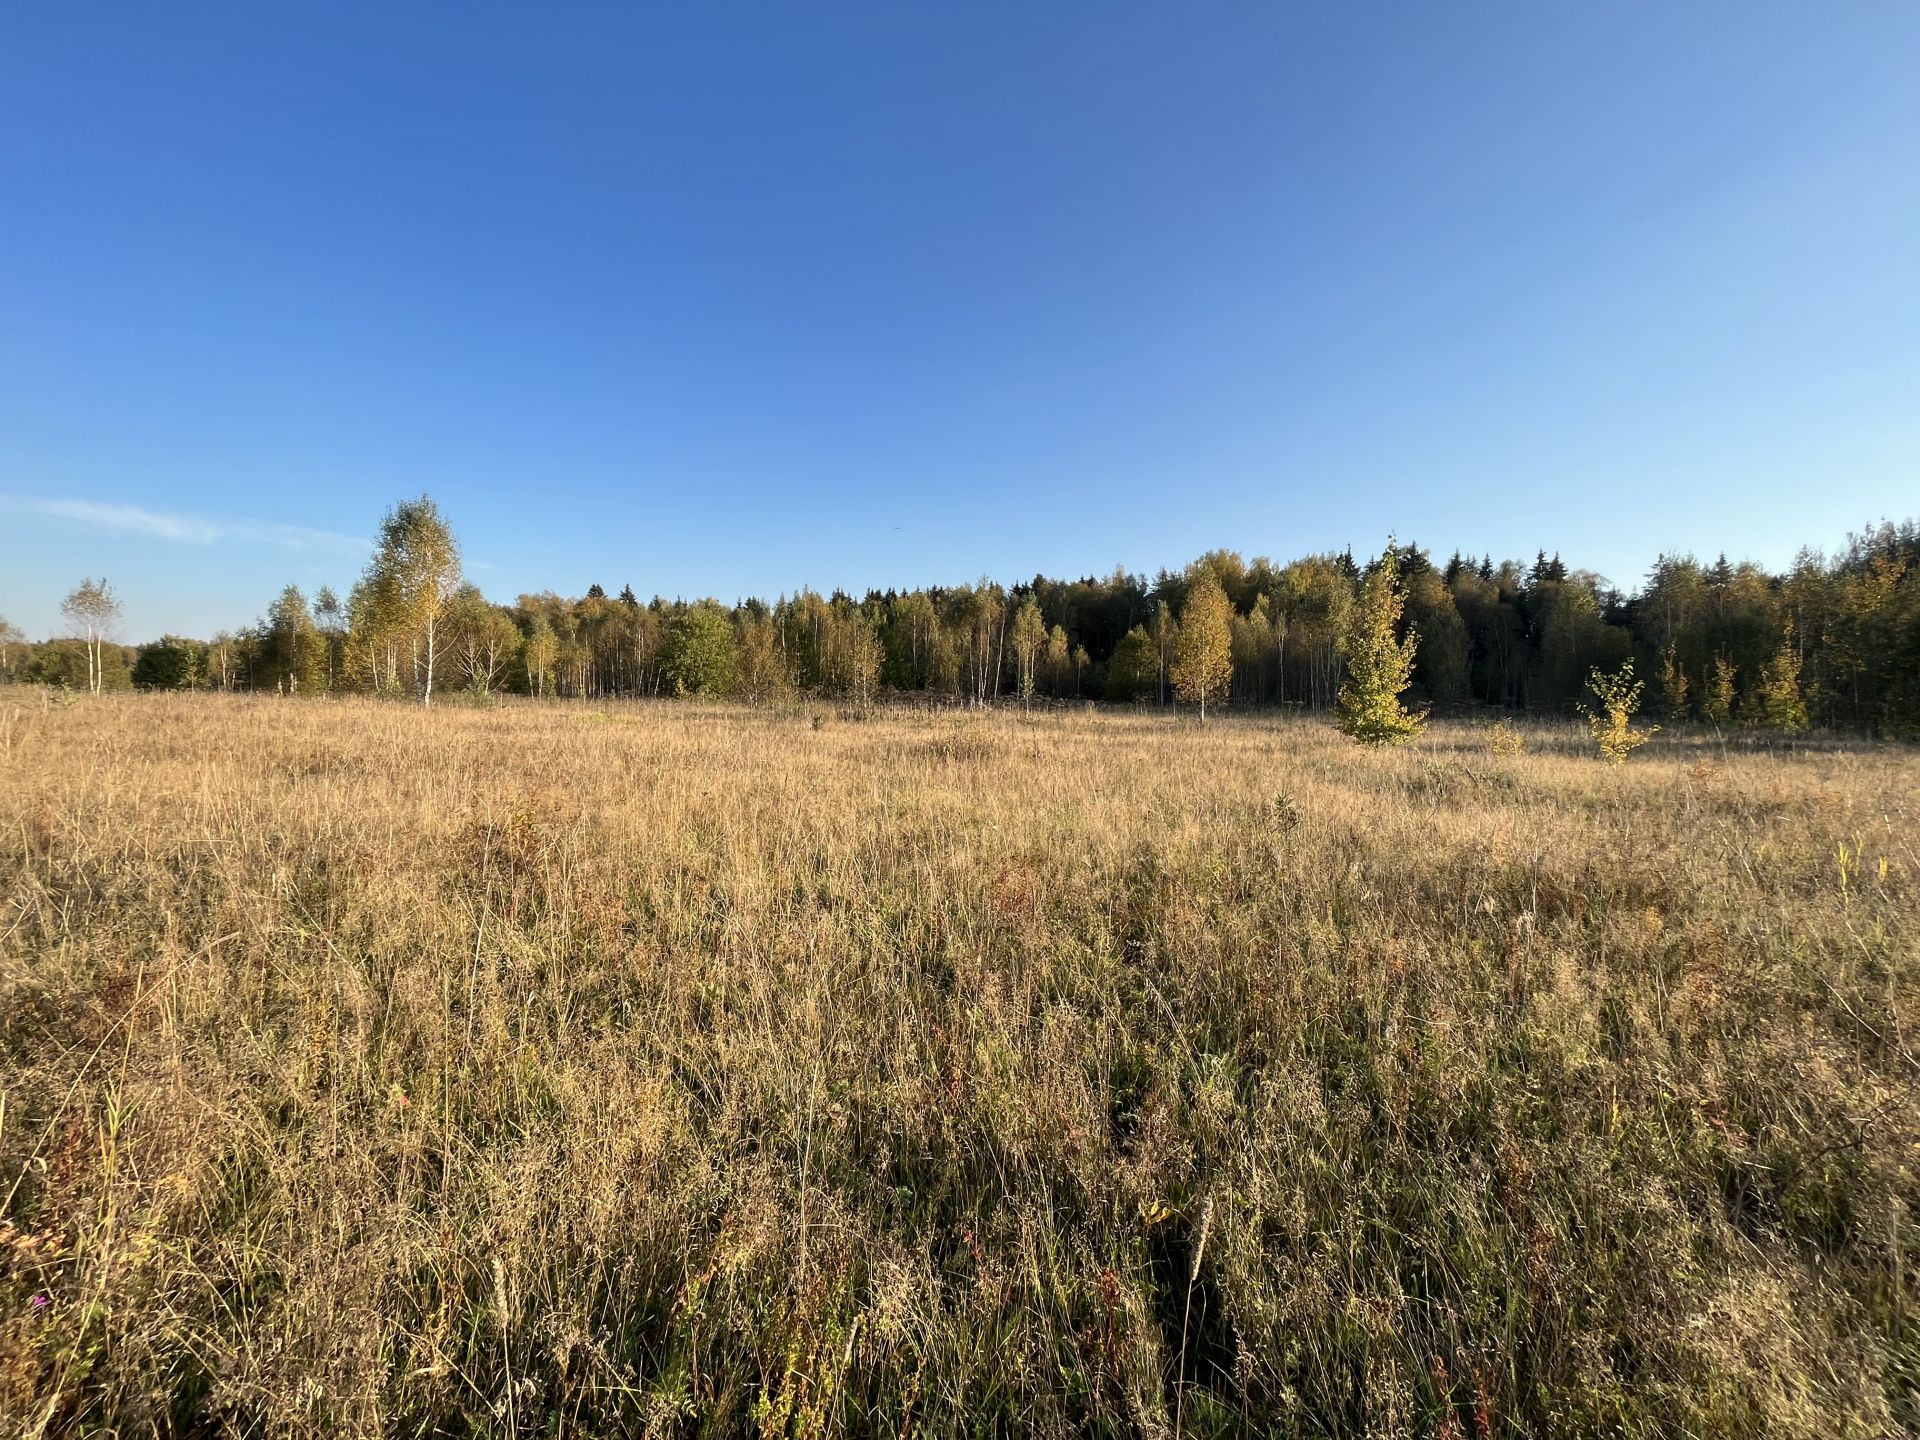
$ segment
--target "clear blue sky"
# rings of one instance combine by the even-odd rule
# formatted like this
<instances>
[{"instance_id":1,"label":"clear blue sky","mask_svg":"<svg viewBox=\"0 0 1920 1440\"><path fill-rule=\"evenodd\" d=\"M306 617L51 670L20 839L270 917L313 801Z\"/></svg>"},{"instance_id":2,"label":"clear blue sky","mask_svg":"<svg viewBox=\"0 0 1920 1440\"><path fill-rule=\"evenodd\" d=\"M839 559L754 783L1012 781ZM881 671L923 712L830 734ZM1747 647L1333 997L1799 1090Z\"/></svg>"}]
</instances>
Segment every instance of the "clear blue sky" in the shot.
<instances>
[{"instance_id":1,"label":"clear blue sky","mask_svg":"<svg viewBox=\"0 0 1920 1440\"><path fill-rule=\"evenodd\" d=\"M1812 4L919 3L734 5L14 4L0 15L0 613L41 635L78 577L105 571L126 599L128 640L251 621L285 582L348 584L385 505L425 489L444 504L484 589L739 594L1175 566L1216 545L1279 557L1400 537L1526 556L1543 544L1630 587L1660 549L1721 549L1774 564L1879 516L1920 512L1920 5Z\"/></svg>"}]
</instances>

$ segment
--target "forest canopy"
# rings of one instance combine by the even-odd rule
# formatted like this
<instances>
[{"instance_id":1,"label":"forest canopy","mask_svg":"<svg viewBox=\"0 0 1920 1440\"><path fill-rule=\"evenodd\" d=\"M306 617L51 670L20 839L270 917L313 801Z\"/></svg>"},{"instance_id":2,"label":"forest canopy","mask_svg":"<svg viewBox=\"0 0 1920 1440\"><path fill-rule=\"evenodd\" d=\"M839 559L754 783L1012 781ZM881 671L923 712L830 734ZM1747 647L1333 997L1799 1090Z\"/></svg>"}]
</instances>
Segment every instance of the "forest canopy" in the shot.
<instances>
[{"instance_id":1,"label":"forest canopy","mask_svg":"<svg viewBox=\"0 0 1920 1440\"><path fill-rule=\"evenodd\" d=\"M1631 594L1542 550L1531 562L1453 554L1442 560L1411 542L1374 558L1327 552L1280 563L1216 549L1177 571L958 585L823 595L812 590L729 605L711 598L641 600L629 584L612 596L596 582L575 598L548 591L499 604L462 579L451 528L426 497L393 507L368 570L345 597L286 586L257 623L202 640L168 636L140 647L100 642L114 618L104 582L87 581L73 635L32 646L0 621L0 679L82 687L212 688L301 694L492 695L587 698L692 695L765 703L808 693L867 702L886 693L982 705L1003 699L1172 703L1197 653L1180 640L1204 596L1210 704L1331 709L1347 676L1355 608L1374 569L1390 558L1402 637L1417 636L1408 701L1442 712L1478 707L1573 715L1592 672L1633 662L1650 681L1646 703L1665 720L1835 729L1902 738L1920 734L1920 524L1884 522L1856 533L1832 556L1805 549L1783 574L1748 564L1664 553Z\"/></svg>"}]
</instances>

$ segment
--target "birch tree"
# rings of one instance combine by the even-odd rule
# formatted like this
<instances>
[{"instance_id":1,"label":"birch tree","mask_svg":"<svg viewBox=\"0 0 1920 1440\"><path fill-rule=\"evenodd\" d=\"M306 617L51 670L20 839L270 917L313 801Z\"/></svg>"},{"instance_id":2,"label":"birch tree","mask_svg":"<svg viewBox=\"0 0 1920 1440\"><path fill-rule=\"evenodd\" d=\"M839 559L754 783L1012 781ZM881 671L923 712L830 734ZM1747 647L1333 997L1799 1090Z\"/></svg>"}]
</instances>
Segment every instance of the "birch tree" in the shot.
<instances>
[{"instance_id":1,"label":"birch tree","mask_svg":"<svg viewBox=\"0 0 1920 1440\"><path fill-rule=\"evenodd\" d=\"M520 632L506 613L488 602L476 587L463 586L450 608L447 626L453 638L452 649L468 689L477 696L490 693L521 643Z\"/></svg>"},{"instance_id":2,"label":"birch tree","mask_svg":"<svg viewBox=\"0 0 1920 1440\"><path fill-rule=\"evenodd\" d=\"M1411 630L1403 640L1395 637L1404 602L1395 547L1391 544L1364 579L1346 634L1348 679L1341 687L1336 701L1340 728L1355 741L1370 745L1402 743L1421 733L1427 712L1410 712L1400 698L1410 685L1418 638Z\"/></svg>"},{"instance_id":3,"label":"birch tree","mask_svg":"<svg viewBox=\"0 0 1920 1440\"><path fill-rule=\"evenodd\" d=\"M460 584L461 566L456 541L434 502L425 496L398 504L385 517L367 577L371 591L390 607L393 618L412 641L416 690L422 706L430 706L444 622Z\"/></svg>"},{"instance_id":4,"label":"birch tree","mask_svg":"<svg viewBox=\"0 0 1920 1440\"><path fill-rule=\"evenodd\" d=\"M99 580L86 579L63 599L62 612L77 636L84 640L87 662L87 681L89 692L98 695L103 687L101 646L121 616L121 604L104 578Z\"/></svg>"},{"instance_id":5,"label":"birch tree","mask_svg":"<svg viewBox=\"0 0 1920 1440\"><path fill-rule=\"evenodd\" d=\"M535 615L524 642L523 658L528 678L528 688L538 698L545 698L547 691L547 677L557 658L559 646L557 638L551 624L545 615Z\"/></svg>"},{"instance_id":6,"label":"birch tree","mask_svg":"<svg viewBox=\"0 0 1920 1440\"><path fill-rule=\"evenodd\" d=\"M24 633L12 623L0 617L0 679L11 681L13 669L13 651L16 646L24 647L25 641Z\"/></svg>"},{"instance_id":7,"label":"birch tree","mask_svg":"<svg viewBox=\"0 0 1920 1440\"><path fill-rule=\"evenodd\" d=\"M1167 690L1177 633L1177 629L1171 608L1164 599L1158 603L1153 619L1152 638L1157 658L1159 703L1164 707L1167 702Z\"/></svg>"},{"instance_id":8,"label":"birch tree","mask_svg":"<svg viewBox=\"0 0 1920 1440\"><path fill-rule=\"evenodd\" d=\"M337 662L345 613L341 602L330 586L323 585L317 592L312 607L313 618L325 644L325 687L330 694L335 687Z\"/></svg>"},{"instance_id":9,"label":"birch tree","mask_svg":"<svg viewBox=\"0 0 1920 1440\"><path fill-rule=\"evenodd\" d=\"M1204 724L1208 699L1223 699L1233 675L1232 636L1233 609L1223 587L1210 568L1202 568L1190 586L1174 646L1172 677L1178 697L1198 705L1200 720Z\"/></svg>"},{"instance_id":10,"label":"birch tree","mask_svg":"<svg viewBox=\"0 0 1920 1440\"><path fill-rule=\"evenodd\" d=\"M1035 662L1042 646L1046 642L1047 633L1039 607L1029 598L1020 607L1013 622L1012 639L1016 657L1018 680L1024 710L1030 712L1031 702L1035 686Z\"/></svg>"}]
</instances>

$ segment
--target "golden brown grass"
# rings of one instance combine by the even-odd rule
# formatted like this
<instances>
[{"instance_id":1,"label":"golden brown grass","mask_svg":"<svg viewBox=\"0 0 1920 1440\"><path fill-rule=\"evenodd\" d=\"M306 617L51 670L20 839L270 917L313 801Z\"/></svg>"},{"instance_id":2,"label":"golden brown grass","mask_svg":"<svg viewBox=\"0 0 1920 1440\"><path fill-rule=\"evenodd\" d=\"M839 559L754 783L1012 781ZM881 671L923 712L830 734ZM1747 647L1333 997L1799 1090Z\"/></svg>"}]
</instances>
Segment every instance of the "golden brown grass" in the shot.
<instances>
[{"instance_id":1,"label":"golden brown grass","mask_svg":"<svg viewBox=\"0 0 1920 1440\"><path fill-rule=\"evenodd\" d=\"M1920 1092L1920 761L1908 750L1730 753L1667 734L1617 770L1594 761L1577 729L1529 728L1525 755L1491 756L1480 732L1444 725L1401 753L1363 752L1316 722L1106 715L809 717L667 705L416 710L373 702L150 696L21 709L0 774L0 1434L1045 1433L1392 1435L1885 1435L1917 1424Z\"/></svg>"}]
</instances>

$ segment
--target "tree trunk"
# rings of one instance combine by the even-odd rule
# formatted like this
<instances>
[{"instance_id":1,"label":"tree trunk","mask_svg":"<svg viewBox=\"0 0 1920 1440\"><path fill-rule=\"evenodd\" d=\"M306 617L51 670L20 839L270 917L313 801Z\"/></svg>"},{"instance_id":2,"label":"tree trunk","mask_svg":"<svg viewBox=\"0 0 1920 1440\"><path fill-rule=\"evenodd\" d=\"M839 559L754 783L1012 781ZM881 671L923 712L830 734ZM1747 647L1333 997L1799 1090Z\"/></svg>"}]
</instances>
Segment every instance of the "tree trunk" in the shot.
<instances>
[{"instance_id":1,"label":"tree trunk","mask_svg":"<svg viewBox=\"0 0 1920 1440\"><path fill-rule=\"evenodd\" d=\"M429 618L426 630L426 651L424 677L421 693L421 702L423 707L430 707L436 651L435 645L436 637L434 620Z\"/></svg>"}]
</instances>

